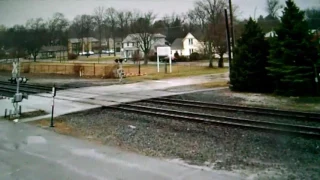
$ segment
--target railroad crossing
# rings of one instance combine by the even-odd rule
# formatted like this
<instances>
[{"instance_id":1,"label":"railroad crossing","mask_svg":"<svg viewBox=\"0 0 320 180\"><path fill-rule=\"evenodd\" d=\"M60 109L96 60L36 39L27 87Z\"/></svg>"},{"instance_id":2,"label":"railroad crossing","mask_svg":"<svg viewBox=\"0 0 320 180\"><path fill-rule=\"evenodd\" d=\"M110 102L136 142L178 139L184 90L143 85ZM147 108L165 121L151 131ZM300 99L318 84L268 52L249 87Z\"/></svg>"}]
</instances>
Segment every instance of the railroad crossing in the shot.
<instances>
[{"instance_id":1,"label":"railroad crossing","mask_svg":"<svg viewBox=\"0 0 320 180\"><path fill-rule=\"evenodd\" d=\"M54 116L59 116L65 114L86 110L99 107L115 105L123 103L132 102L153 98L186 93L190 93L190 91L178 91L168 90L168 88L191 85L224 80L228 80L228 73L223 74L219 74L198 76L157 81L147 81L130 84L121 84L109 86L101 86L70 89L58 90L55 99L55 111ZM38 93L40 94L29 95L28 99L20 103L22 106L24 112L28 111L43 110L50 114L37 118L49 118L51 111L52 95L49 93ZM2 99L0 102L0 115L4 115L4 109L10 107L10 100L6 99ZM31 120L30 118L25 120Z\"/></svg>"}]
</instances>

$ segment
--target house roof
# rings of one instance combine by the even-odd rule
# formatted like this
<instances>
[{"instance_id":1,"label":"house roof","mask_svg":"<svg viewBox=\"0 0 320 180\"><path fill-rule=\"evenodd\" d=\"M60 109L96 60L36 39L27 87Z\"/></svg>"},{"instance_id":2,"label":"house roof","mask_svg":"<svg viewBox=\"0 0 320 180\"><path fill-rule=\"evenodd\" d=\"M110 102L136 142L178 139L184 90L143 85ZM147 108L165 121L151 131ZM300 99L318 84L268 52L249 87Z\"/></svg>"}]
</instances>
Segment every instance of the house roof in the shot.
<instances>
[{"instance_id":1,"label":"house roof","mask_svg":"<svg viewBox=\"0 0 320 180\"><path fill-rule=\"evenodd\" d=\"M115 41L117 42L121 42L122 40L123 39L119 37L115 37ZM113 38L102 38L101 40L102 42L106 42L107 40L108 39L113 40Z\"/></svg>"},{"instance_id":2,"label":"house roof","mask_svg":"<svg viewBox=\"0 0 320 180\"><path fill-rule=\"evenodd\" d=\"M270 38L268 37L273 37L277 36L275 31L271 31L267 33L266 32L265 37Z\"/></svg>"},{"instance_id":3,"label":"house roof","mask_svg":"<svg viewBox=\"0 0 320 180\"><path fill-rule=\"evenodd\" d=\"M43 46L40 51L41 52L51 52L62 51L66 51L67 49L67 47L63 46Z\"/></svg>"},{"instance_id":4,"label":"house roof","mask_svg":"<svg viewBox=\"0 0 320 180\"><path fill-rule=\"evenodd\" d=\"M154 37L159 38L166 38L166 36L160 33L157 33L153 35Z\"/></svg>"},{"instance_id":5,"label":"house roof","mask_svg":"<svg viewBox=\"0 0 320 180\"><path fill-rule=\"evenodd\" d=\"M171 46L171 49L174 50L179 50L183 49L183 39L185 38L178 38L176 39L175 39Z\"/></svg>"},{"instance_id":6,"label":"house roof","mask_svg":"<svg viewBox=\"0 0 320 180\"><path fill-rule=\"evenodd\" d=\"M136 33L134 34L128 34L124 40L123 39L122 43L132 42L136 42L135 37L136 37L140 34Z\"/></svg>"},{"instance_id":7,"label":"house roof","mask_svg":"<svg viewBox=\"0 0 320 180\"><path fill-rule=\"evenodd\" d=\"M137 41L136 38L139 37L139 33L136 33L132 34L128 34L126 38L122 41L122 43L135 42ZM162 34L158 33L154 34L153 33L153 37L158 38L165 38L166 36Z\"/></svg>"},{"instance_id":8,"label":"house roof","mask_svg":"<svg viewBox=\"0 0 320 180\"><path fill-rule=\"evenodd\" d=\"M135 51L140 49L137 47L124 47L123 49L126 51Z\"/></svg>"},{"instance_id":9,"label":"house roof","mask_svg":"<svg viewBox=\"0 0 320 180\"><path fill-rule=\"evenodd\" d=\"M80 42L78 38L70 38L69 41L71 43L79 43Z\"/></svg>"},{"instance_id":10,"label":"house roof","mask_svg":"<svg viewBox=\"0 0 320 180\"><path fill-rule=\"evenodd\" d=\"M99 42L99 40L93 37L85 37L83 38L84 42L89 42L87 41L92 42ZM80 43L82 40L82 38L70 38L69 41L71 43Z\"/></svg>"}]
</instances>

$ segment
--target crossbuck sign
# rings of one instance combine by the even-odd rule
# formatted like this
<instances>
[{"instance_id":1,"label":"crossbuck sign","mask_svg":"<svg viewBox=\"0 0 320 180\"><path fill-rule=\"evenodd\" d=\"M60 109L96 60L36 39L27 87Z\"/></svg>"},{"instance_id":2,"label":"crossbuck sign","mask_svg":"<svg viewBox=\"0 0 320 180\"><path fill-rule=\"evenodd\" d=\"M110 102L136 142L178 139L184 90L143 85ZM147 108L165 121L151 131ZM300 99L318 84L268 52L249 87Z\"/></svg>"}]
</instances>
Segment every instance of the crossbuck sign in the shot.
<instances>
[{"instance_id":1,"label":"crossbuck sign","mask_svg":"<svg viewBox=\"0 0 320 180\"><path fill-rule=\"evenodd\" d=\"M172 70L172 66L171 51L171 47L157 47L157 69L159 73L160 71L160 67L159 56L167 56L169 57L170 71L171 74Z\"/></svg>"}]
</instances>

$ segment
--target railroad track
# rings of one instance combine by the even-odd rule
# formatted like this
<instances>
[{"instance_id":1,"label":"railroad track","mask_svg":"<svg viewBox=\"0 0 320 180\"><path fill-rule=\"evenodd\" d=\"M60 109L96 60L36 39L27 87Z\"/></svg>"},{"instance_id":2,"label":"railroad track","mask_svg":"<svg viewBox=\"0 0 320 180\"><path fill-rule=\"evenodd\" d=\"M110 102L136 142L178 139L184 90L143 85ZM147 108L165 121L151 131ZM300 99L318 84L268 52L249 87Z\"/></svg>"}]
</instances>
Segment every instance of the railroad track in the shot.
<instances>
[{"instance_id":1,"label":"railroad track","mask_svg":"<svg viewBox=\"0 0 320 180\"><path fill-rule=\"evenodd\" d=\"M279 110L265 108L251 107L247 107L234 105L230 105L217 103L201 102L199 101L183 100L171 98L155 98L147 100L143 101L146 102L164 104L177 106L193 108L200 108L212 110L218 110L235 112L239 112L251 114L267 115L272 116L278 116L283 117L292 118L311 121L320 122L320 113L302 112L297 111Z\"/></svg>"},{"instance_id":2,"label":"railroad track","mask_svg":"<svg viewBox=\"0 0 320 180\"><path fill-rule=\"evenodd\" d=\"M254 120L248 119L214 115L174 110L161 108L151 107L141 105L129 104L122 104L117 106L109 106L104 108L109 108L119 110L132 112L167 118L181 120L190 122L205 123L217 125L222 125L230 127L244 128L270 132L275 133L286 134L296 136L300 136L320 139L320 128L308 126L296 125L281 123Z\"/></svg>"},{"instance_id":3,"label":"railroad track","mask_svg":"<svg viewBox=\"0 0 320 180\"><path fill-rule=\"evenodd\" d=\"M24 84L20 84L19 90L20 92L29 94L44 93L50 92L52 91L52 87L39 85ZM16 93L16 84L14 83L4 81L0 81L0 95L9 96L9 97L14 96L12 95ZM63 88L58 88L58 90L61 90Z\"/></svg>"}]
</instances>

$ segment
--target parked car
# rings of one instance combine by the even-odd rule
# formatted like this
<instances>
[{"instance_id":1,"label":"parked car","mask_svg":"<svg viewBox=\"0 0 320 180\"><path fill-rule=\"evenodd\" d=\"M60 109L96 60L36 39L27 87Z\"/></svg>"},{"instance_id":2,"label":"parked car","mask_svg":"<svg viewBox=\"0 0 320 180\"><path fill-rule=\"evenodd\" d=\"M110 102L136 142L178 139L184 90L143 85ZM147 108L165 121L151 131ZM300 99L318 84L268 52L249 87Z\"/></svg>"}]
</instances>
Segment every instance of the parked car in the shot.
<instances>
[{"instance_id":1,"label":"parked car","mask_svg":"<svg viewBox=\"0 0 320 180\"><path fill-rule=\"evenodd\" d=\"M168 56L166 57L159 58L159 61L165 63L163 62L169 63L169 57ZM175 58L172 58L171 61L172 63L176 63L177 62Z\"/></svg>"},{"instance_id":2,"label":"parked car","mask_svg":"<svg viewBox=\"0 0 320 180\"><path fill-rule=\"evenodd\" d=\"M102 52L101 50L102 54L110 54L108 53L113 54L114 52L114 50L109 50L111 51L107 50L102 50Z\"/></svg>"},{"instance_id":3,"label":"parked car","mask_svg":"<svg viewBox=\"0 0 320 180\"><path fill-rule=\"evenodd\" d=\"M94 52L93 51L90 51L86 52L80 52L79 55L83 56L87 56L94 55Z\"/></svg>"}]
</instances>

